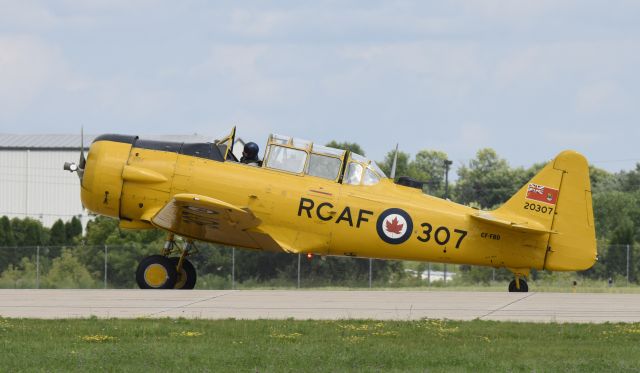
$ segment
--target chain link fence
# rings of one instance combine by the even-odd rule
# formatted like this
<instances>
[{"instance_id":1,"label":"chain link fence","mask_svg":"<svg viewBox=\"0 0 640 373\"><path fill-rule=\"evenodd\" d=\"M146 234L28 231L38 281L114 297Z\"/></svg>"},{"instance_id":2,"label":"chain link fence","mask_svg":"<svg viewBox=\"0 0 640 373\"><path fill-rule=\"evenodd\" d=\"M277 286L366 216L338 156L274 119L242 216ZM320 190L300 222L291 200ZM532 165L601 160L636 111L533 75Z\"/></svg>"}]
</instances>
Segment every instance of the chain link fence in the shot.
<instances>
[{"instance_id":1,"label":"chain link fence","mask_svg":"<svg viewBox=\"0 0 640 373\"><path fill-rule=\"evenodd\" d=\"M496 284L511 280L512 276L507 270L450 264L410 262L342 257L324 257L302 254L296 255L259 252L210 245L189 257L199 273L196 289L286 288L335 287L360 288L391 287L460 286ZM138 263L142 258L156 252L146 252L144 247L134 244L129 246L115 245L0 247L0 288L136 288L135 273ZM568 281L590 281L613 286L637 284L640 271L636 245L602 245L599 249L599 260L591 269L559 278ZM554 274L533 270L531 280L549 280Z\"/></svg>"}]
</instances>

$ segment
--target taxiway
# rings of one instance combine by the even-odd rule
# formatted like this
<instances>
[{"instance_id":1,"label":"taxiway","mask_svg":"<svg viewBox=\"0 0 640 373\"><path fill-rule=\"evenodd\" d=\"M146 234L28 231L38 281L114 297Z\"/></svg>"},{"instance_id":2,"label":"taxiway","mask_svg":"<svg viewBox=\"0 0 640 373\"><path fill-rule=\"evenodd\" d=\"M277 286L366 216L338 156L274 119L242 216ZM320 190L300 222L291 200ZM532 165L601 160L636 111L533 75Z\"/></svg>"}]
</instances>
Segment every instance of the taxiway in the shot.
<instances>
[{"instance_id":1,"label":"taxiway","mask_svg":"<svg viewBox=\"0 0 640 373\"><path fill-rule=\"evenodd\" d=\"M1 289L0 294L0 316L16 318L43 318L47 319L100 317L105 318L153 318L176 317L208 319L224 319L228 318L247 319L352 319L413 320L425 318L460 320L481 319L486 320L546 322L640 322L640 295L636 294L540 293L453 292L437 291L383 291L245 290L195 291L111 290L25 290Z\"/></svg>"}]
</instances>

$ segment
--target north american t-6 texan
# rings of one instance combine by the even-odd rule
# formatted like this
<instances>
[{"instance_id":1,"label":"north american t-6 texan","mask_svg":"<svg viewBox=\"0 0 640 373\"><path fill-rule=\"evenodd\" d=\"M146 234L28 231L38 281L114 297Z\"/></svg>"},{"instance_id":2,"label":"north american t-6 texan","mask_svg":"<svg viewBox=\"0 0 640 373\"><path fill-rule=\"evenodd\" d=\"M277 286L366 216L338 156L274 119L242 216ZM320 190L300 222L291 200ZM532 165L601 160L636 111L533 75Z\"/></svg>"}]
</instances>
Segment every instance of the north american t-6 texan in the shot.
<instances>
[{"instance_id":1,"label":"north american t-6 texan","mask_svg":"<svg viewBox=\"0 0 640 373\"><path fill-rule=\"evenodd\" d=\"M85 159L82 144L79 164L67 163L64 168L80 175L82 205L92 213L117 218L122 229L161 229L168 232L166 242L158 254L141 259L136 272L136 282L143 289L193 289L196 283L196 270L188 258L195 249L194 241L202 241L242 248L277 252L466 264L508 269L515 275L508 288L513 292L528 292L526 280L531 270L576 271L590 268L597 258L588 162L576 151L562 151L502 206L492 211L484 211L424 194L418 184L406 179L399 183L387 177L376 163L353 152L318 145L308 141L274 134L268 137L263 162L242 162L234 155L235 127L226 137L211 142L195 143L153 141L126 135L101 135L94 140Z\"/></svg>"}]
</instances>

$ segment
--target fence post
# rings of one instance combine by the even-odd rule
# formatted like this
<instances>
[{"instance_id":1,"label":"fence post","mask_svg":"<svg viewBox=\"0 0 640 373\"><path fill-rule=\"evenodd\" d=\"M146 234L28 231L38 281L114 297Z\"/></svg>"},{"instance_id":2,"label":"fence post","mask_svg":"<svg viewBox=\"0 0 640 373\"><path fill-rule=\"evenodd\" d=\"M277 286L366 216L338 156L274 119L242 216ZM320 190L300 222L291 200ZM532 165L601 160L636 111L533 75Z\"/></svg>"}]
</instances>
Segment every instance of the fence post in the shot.
<instances>
[{"instance_id":1,"label":"fence post","mask_svg":"<svg viewBox=\"0 0 640 373\"><path fill-rule=\"evenodd\" d=\"M369 258L369 288L372 288L372 258Z\"/></svg>"},{"instance_id":2,"label":"fence post","mask_svg":"<svg viewBox=\"0 0 640 373\"><path fill-rule=\"evenodd\" d=\"M446 285L447 279L447 265L445 262L444 267L444 281L443 285Z\"/></svg>"},{"instance_id":3,"label":"fence post","mask_svg":"<svg viewBox=\"0 0 640 373\"><path fill-rule=\"evenodd\" d=\"M492 268L492 282L495 282L495 277L496 273L495 268L496 267Z\"/></svg>"},{"instance_id":4,"label":"fence post","mask_svg":"<svg viewBox=\"0 0 640 373\"><path fill-rule=\"evenodd\" d=\"M39 289L39 285L40 279L39 280L40 274L40 258L39 260L40 252L40 246L37 246L36 257L36 289Z\"/></svg>"},{"instance_id":5,"label":"fence post","mask_svg":"<svg viewBox=\"0 0 640 373\"><path fill-rule=\"evenodd\" d=\"M105 243L104 248L104 289L107 289L107 283L108 279L107 275L108 265L108 247Z\"/></svg>"},{"instance_id":6,"label":"fence post","mask_svg":"<svg viewBox=\"0 0 640 373\"><path fill-rule=\"evenodd\" d=\"M297 270L297 287L299 290L301 283L301 276L300 278L301 272L301 253L298 253Z\"/></svg>"},{"instance_id":7,"label":"fence post","mask_svg":"<svg viewBox=\"0 0 640 373\"><path fill-rule=\"evenodd\" d=\"M233 247L232 250L232 289L235 289L235 247Z\"/></svg>"},{"instance_id":8,"label":"fence post","mask_svg":"<svg viewBox=\"0 0 640 373\"><path fill-rule=\"evenodd\" d=\"M630 246L628 243L626 246L626 272L627 286L629 283L629 279L630 261Z\"/></svg>"}]
</instances>

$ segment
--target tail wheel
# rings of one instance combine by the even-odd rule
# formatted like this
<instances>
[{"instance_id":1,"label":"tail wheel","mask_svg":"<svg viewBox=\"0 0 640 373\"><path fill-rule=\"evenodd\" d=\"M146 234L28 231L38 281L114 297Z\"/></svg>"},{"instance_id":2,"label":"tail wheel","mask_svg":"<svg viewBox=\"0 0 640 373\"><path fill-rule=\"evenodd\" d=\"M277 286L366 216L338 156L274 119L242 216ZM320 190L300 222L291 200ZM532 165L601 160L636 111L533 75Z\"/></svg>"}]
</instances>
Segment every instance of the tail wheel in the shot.
<instances>
[{"instance_id":1,"label":"tail wheel","mask_svg":"<svg viewBox=\"0 0 640 373\"><path fill-rule=\"evenodd\" d=\"M143 259L139 264L136 273L136 282L141 289L174 289L178 276L174 263L167 257L160 255L153 255Z\"/></svg>"},{"instance_id":2,"label":"tail wheel","mask_svg":"<svg viewBox=\"0 0 640 373\"><path fill-rule=\"evenodd\" d=\"M177 279L174 288L177 289L194 289L196 283L197 277L196 271L192 263L184 257L182 267L177 273ZM174 268L178 268L177 267L179 261L179 257L172 257L168 259L172 262Z\"/></svg>"},{"instance_id":3,"label":"tail wheel","mask_svg":"<svg viewBox=\"0 0 640 373\"><path fill-rule=\"evenodd\" d=\"M523 279L519 279L519 283L520 287L519 290L516 285L516 281L514 278L509 284L509 292L528 292L528 287L527 282Z\"/></svg>"}]
</instances>

